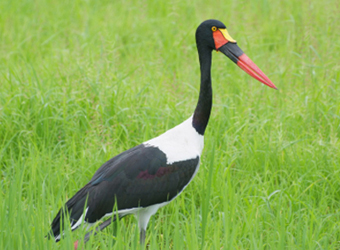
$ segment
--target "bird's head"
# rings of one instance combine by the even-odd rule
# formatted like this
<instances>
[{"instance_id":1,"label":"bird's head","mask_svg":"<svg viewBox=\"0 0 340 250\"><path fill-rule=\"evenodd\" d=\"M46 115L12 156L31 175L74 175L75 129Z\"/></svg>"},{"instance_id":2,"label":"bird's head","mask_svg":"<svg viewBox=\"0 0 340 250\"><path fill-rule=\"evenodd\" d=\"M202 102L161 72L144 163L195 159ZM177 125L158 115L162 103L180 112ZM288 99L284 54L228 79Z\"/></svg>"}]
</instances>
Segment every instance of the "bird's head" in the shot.
<instances>
[{"instance_id":1,"label":"bird's head","mask_svg":"<svg viewBox=\"0 0 340 250\"><path fill-rule=\"evenodd\" d=\"M272 88L277 89L277 88L271 81L251 60L238 46L236 42L229 34L227 30L225 25L221 22L217 20L210 19L205 21L200 24L196 31L196 40L197 46L200 51L201 48L206 49L219 51L226 55L230 59L235 63L243 70L251 76L259 81Z\"/></svg>"}]
</instances>

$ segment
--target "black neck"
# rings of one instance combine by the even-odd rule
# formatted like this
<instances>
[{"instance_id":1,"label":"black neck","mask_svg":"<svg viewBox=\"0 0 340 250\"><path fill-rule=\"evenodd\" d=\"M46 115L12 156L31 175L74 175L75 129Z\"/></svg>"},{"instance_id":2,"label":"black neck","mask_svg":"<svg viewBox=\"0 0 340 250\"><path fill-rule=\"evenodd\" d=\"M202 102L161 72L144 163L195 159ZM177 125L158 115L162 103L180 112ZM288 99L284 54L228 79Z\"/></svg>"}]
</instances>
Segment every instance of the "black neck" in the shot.
<instances>
[{"instance_id":1,"label":"black neck","mask_svg":"<svg viewBox=\"0 0 340 250\"><path fill-rule=\"evenodd\" d=\"M204 135L205 130L207 126L209 120L212 104L212 98L211 75L211 71L212 51L206 47L201 48L198 46L199 59L200 65L201 77L201 81L199 97L198 101L193 117L193 126L199 134Z\"/></svg>"}]
</instances>

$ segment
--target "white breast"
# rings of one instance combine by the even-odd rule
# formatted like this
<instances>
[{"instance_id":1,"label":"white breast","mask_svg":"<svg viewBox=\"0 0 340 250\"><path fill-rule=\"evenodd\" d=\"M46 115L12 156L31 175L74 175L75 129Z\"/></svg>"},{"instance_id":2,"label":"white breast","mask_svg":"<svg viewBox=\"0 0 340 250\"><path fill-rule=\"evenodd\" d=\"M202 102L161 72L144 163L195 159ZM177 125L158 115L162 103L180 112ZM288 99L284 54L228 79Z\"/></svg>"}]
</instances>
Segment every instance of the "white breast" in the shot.
<instances>
[{"instance_id":1,"label":"white breast","mask_svg":"<svg viewBox=\"0 0 340 250\"><path fill-rule=\"evenodd\" d=\"M204 137L197 132L192 125L192 116L182 123L171 129L167 131L159 136L148 141L143 143L146 147L150 146L157 147L166 154L168 164L171 164L175 162L182 161L195 158L201 155L204 145Z\"/></svg>"}]
</instances>

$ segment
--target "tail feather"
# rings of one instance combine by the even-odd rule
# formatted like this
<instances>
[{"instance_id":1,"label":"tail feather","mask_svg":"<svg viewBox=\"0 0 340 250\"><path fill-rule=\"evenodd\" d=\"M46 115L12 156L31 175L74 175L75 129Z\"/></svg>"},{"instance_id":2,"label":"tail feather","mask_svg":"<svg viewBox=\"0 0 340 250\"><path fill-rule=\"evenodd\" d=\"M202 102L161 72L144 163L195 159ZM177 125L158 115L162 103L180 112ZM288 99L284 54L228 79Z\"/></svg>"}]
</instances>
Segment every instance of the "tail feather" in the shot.
<instances>
[{"instance_id":1,"label":"tail feather","mask_svg":"<svg viewBox=\"0 0 340 250\"><path fill-rule=\"evenodd\" d=\"M89 191L88 184L81 189L69 200L66 203L58 212L51 224L51 229L47 236L49 238L54 237L56 242L60 241L60 236L64 230L64 225L70 225L73 232L79 225L75 226L75 225L79 220L83 214L85 208L87 197Z\"/></svg>"}]
</instances>

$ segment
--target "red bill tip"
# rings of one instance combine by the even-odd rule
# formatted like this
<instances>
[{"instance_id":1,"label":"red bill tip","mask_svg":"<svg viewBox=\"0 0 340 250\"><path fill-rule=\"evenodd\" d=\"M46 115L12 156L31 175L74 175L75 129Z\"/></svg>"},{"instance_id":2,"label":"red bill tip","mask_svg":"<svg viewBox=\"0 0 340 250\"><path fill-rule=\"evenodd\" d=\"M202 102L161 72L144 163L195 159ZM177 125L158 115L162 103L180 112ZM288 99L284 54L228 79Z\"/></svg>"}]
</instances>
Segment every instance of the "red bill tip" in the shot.
<instances>
[{"instance_id":1,"label":"red bill tip","mask_svg":"<svg viewBox=\"0 0 340 250\"><path fill-rule=\"evenodd\" d=\"M258 68L256 64L252 62L252 61L246 54L242 54L239 58L238 56L239 61L237 63L238 66L251 76L264 84L272 88L277 89L277 88L267 76Z\"/></svg>"}]
</instances>

